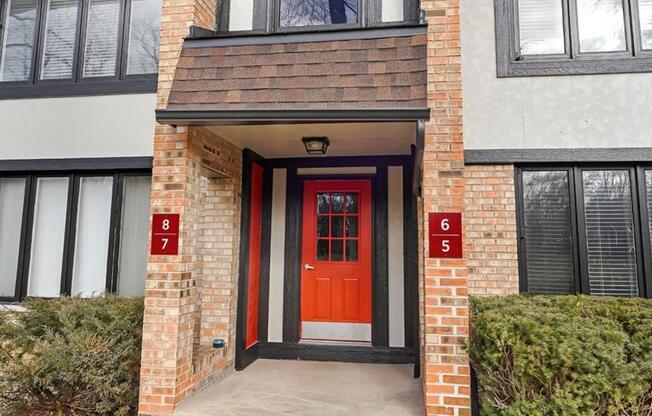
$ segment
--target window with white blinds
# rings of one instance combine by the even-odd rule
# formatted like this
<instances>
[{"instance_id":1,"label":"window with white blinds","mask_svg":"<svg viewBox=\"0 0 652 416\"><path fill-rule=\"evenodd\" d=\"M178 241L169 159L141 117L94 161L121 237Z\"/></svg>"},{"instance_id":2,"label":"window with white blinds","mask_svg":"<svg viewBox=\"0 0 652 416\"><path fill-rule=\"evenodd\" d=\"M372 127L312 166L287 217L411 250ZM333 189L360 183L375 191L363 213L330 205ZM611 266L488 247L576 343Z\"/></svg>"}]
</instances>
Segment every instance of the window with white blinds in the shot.
<instances>
[{"instance_id":1,"label":"window with white blinds","mask_svg":"<svg viewBox=\"0 0 652 416\"><path fill-rule=\"evenodd\" d=\"M90 6L88 11L86 40L85 43L84 77L94 77L113 76L116 72L116 68L118 52L119 18L120 20L120 0L90 0Z\"/></svg>"},{"instance_id":2,"label":"window with white blinds","mask_svg":"<svg viewBox=\"0 0 652 416\"><path fill-rule=\"evenodd\" d=\"M72 85L86 81L94 83L129 80L135 85L146 77L156 76L158 69L162 0L0 0L0 86L14 87L16 81L28 85L50 85L53 80ZM44 33L38 33L41 27ZM93 83L92 90L96 90Z\"/></svg>"},{"instance_id":3,"label":"window with white blinds","mask_svg":"<svg viewBox=\"0 0 652 416\"><path fill-rule=\"evenodd\" d=\"M68 79L72 78L78 26L77 22L78 18L78 0L49 0L47 10L46 17L45 46L41 64L41 79L47 80L56 79Z\"/></svg>"},{"instance_id":4,"label":"window with white blinds","mask_svg":"<svg viewBox=\"0 0 652 416\"><path fill-rule=\"evenodd\" d=\"M525 266L527 270L528 282L528 291L535 294L568 294L574 292L574 275L571 218L570 193L568 171L524 171L522 175L523 199L522 235L525 242Z\"/></svg>"},{"instance_id":5,"label":"window with white blinds","mask_svg":"<svg viewBox=\"0 0 652 416\"><path fill-rule=\"evenodd\" d=\"M519 257L522 290L535 294L559 294L582 293L597 296L652 297L652 210L652 167L642 166L607 167L583 166L562 166L544 169L525 166L519 168L517 190L518 197Z\"/></svg>"},{"instance_id":6,"label":"window with white blinds","mask_svg":"<svg viewBox=\"0 0 652 416\"><path fill-rule=\"evenodd\" d=\"M110 291L124 297L143 296L145 288L149 227L151 175L144 169L110 173L104 171L97 175L90 173L48 173L20 174L0 177L0 302L17 302L29 297L55 298L61 296L95 297Z\"/></svg>"},{"instance_id":7,"label":"window with white blinds","mask_svg":"<svg viewBox=\"0 0 652 416\"><path fill-rule=\"evenodd\" d=\"M564 22L563 17L563 6L561 0L518 0L518 11L519 37L521 54L526 55L559 54L565 54Z\"/></svg>"},{"instance_id":8,"label":"window with white blinds","mask_svg":"<svg viewBox=\"0 0 652 416\"><path fill-rule=\"evenodd\" d=\"M632 191L629 170L586 170L582 172L584 208L584 225L586 236L586 253L588 264L588 276L591 295L638 296L638 276L633 212Z\"/></svg>"}]
</instances>

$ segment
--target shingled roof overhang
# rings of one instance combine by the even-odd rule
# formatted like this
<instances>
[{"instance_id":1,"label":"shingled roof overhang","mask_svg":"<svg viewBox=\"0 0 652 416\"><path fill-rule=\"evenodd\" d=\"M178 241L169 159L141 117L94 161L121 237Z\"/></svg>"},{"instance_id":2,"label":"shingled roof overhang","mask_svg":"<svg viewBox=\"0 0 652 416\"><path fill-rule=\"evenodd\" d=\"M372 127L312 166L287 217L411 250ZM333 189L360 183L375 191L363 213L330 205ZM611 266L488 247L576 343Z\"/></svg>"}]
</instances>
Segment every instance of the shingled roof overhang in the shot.
<instances>
[{"instance_id":1,"label":"shingled roof overhang","mask_svg":"<svg viewBox=\"0 0 652 416\"><path fill-rule=\"evenodd\" d=\"M404 122L426 120L430 119L430 108L384 108L382 109L263 109L241 110L182 110L162 109L156 111L156 118L159 123L171 125L237 125L260 124L286 124L309 123L358 122Z\"/></svg>"}]
</instances>

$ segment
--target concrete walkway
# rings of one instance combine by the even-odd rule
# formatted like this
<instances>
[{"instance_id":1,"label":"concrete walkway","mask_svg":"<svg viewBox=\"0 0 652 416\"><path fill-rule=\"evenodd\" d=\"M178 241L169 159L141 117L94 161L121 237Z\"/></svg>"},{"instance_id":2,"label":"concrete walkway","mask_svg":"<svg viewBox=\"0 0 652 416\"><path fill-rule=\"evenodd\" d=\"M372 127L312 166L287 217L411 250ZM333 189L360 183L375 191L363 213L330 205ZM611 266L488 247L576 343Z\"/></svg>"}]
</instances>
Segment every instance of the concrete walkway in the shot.
<instances>
[{"instance_id":1,"label":"concrete walkway","mask_svg":"<svg viewBox=\"0 0 652 416\"><path fill-rule=\"evenodd\" d=\"M296 361L258 360L244 371L237 373L197 394L181 405L174 415L181 416L236 416L279 415L319 416L422 416L424 412L420 382L412 377L412 365L355 364Z\"/></svg>"}]
</instances>

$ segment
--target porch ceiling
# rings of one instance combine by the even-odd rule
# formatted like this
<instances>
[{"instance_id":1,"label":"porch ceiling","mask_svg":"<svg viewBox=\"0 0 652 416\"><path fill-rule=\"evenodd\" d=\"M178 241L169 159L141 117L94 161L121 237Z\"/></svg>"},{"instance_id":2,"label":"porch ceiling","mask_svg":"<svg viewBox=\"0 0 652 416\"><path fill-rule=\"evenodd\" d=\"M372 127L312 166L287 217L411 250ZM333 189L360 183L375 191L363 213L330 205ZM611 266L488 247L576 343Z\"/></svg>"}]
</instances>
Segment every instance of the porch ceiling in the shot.
<instances>
[{"instance_id":1,"label":"porch ceiling","mask_svg":"<svg viewBox=\"0 0 652 416\"><path fill-rule=\"evenodd\" d=\"M329 138L330 144L326 156L409 155L411 150L411 145L416 143L416 122L387 122L383 123L334 123L251 125L210 126L204 127L240 148L248 148L258 153L265 158L285 158L308 157L301 139L306 136L325 136Z\"/></svg>"}]
</instances>

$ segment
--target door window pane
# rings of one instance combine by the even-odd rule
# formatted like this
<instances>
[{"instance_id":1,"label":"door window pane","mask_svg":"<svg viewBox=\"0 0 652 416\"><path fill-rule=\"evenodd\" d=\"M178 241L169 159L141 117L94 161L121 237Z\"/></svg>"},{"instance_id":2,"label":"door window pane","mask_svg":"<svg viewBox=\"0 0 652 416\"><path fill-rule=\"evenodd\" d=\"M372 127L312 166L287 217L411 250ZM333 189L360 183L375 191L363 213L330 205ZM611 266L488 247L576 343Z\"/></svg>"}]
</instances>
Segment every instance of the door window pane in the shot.
<instances>
[{"instance_id":1,"label":"door window pane","mask_svg":"<svg viewBox=\"0 0 652 416\"><path fill-rule=\"evenodd\" d=\"M27 292L28 296L41 297L57 297L60 293L60 289L68 194L69 178L38 178L37 182L32 235L32 241Z\"/></svg>"},{"instance_id":2,"label":"door window pane","mask_svg":"<svg viewBox=\"0 0 652 416\"><path fill-rule=\"evenodd\" d=\"M88 13L85 46L84 69L84 77L92 77L111 76L115 75L118 49L119 18L120 8L120 0L90 0Z\"/></svg>"},{"instance_id":3,"label":"door window pane","mask_svg":"<svg viewBox=\"0 0 652 416\"><path fill-rule=\"evenodd\" d=\"M643 49L652 49L652 0L638 0L639 14L640 21L641 39Z\"/></svg>"},{"instance_id":4,"label":"door window pane","mask_svg":"<svg viewBox=\"0 0 652 416\"><path fill-rule=\"evenodd\" d=\"M346 261L349 262L354 262L358 261L358 241L356 240L347 240L346 243Z\"/></svg>"},{"instance_id":5,"label":"door window pane","mask_svg":"<svg viewBox=\"0 0 652 416\"><path fill-rule=\"evenodd\" d=\"M358 20L358 0L280 0L280 26L285 27L309 26L322 25L356 23Z\"/></svg>"},{"instance_id":6,"label":"door window pane","mask_svg":"<svg viewBox=\"0 0 652 416\"><path fill-rule=\"evenodd\" d=\"M567 171L524 171L522 175L523 184L524 228L525 248L526 252L525 261L528 285L528 292L538 294L568 294L574 292L574 278L573 255L571 232L571 213L569 179Z\"/></svg>"},{"instance_id":7,"label":"door window pane","mask_svg":"<svg viewBox=\"0 0 652 416\"><path fill-rule=\"evenodd\" d=\"M337 240L331 240L331 256L330 260L335 262L336 261L343 261L343 252L344 248L343 244L343 240L339 239Z\"/></svg>"},{"instance_id":8,"label":"door window pane","mask_svg":"<svg viewBox=\"0 0 652 416\"><path fill-rule=\"evenodd\" d=\"M145 288L149 226L150 198L151 177L143 177L127 176L124 180L124 186L120 242L120 247L118 271L118 294L123 297L143 296Z\"/></svg>"},{"instance_id":9,"label":"door window pane","mask_svg":"<svg viewBox=\"0 0 652 416\"><path fill-rule=\"evenodd\" d=\"M593 295L638 296L638 286L632 198L629 170L605 170L603 171L583 171L584 206L586 235L586 243L590 292Z\"/></svg>"},{"instance_id":10,"label":"door window pane","mask_svg":"<svg viewBox=\"0 0 652 416\"><path fill-rule=\"evenodd\" d=\"M382 0L381 5L381 16L382 22L399 22L404 20L404 0Z\"/></svg>"},{"instance_id":11,"label":"door window pane","mask_svg":"<svg viewBox=\"0 0 652 416\"><path fill-rule=\"evenodd\" d=\"M100 295L106 290L107 261L109 242L111 207L112 199L113 177L81 177L80 183L76 230L75 250L71 294L75 296L90 297Z\"/></svg>"},{"instance_id":12,"label":"door window pane","mask_svg":"<svg viewBox=\"0 0 652 416\"><path fill-rule=\"evenodd\" d=\"M69 79L72 77L73 63L75 56L75 48L77 28L78 6L78 0L50 0L48 3L46 21L45 46L42 61L41 79L47 80L54 79Z\"/></svg>"},{"instance_id":13,"label":"door window pane","mask_svg":"<svg viewBox=\"0 0 652 416\"><path fill-rule=\"evenodd\" d=\"M601 52L624 51L627 49L626 40L623 0L577 0L577 6L580 47L580 52Z\"/></svg>"},{"instance_id":14,"label":"door window pane","mask_svg":"<svg viewBox=\"0 0 652 416\"><path fill-rule=\"evenodd\" d=\"M19 252L25 187L25 179L21 178L11 179L0 179L0 297L14 297L17 274Z\"/></svg>"},{"instance_id":15,"label":"door window pane","mask_svg":"<svg viewBox=\"0 0 652 416\"><path fill-rule=\"evenodd\" d=\"M563 8L561 0L518 0L518 18L520 45L520 51L522 55L530 55L561 54L565 53L565 44L563 18Z\"/></svg>"},{"instance_id":16,"label":"door window pane","mask_svg":"<svg viewBox=\"0 0 652 416\"><path fill-rule=\"evenodd\" d=\"M127 69L127 74L152 74L157 72L158 68L159 46L162 6L161 0L132 0L129 31L129 43Z\"/></svg>"},{"instance_id":17,"label":"door window pane","mask_svg":"<svg viewBox=\"0 0 652 416\"><path fill-rule=\"evenodd\" d=\"M325 239L321 239L317 240L317 260L320 261L328 261L329 259L329 240Z\"/></svg>"},{"instance_id":18,"label":"door window pane","mask_svg":"<svg viewBox=\"0 0 652 416\"><path fill-rule=\"evenodd\" d=\"M320 237L329 237L330 235L330 217L328 216L320 216L318 217L317 228L317 236Z\"/></svg>"},{"instance_id":19,"label":"door window pane","mask_svg":"<svg viewBox=\"0 0 652 416\"><path fill-rule=\"evenodd\" d=\"M2 47L0 51L0 81L26 81L30 79L32 67L32 59L35 42L36 15L37 9L37 0L7 0L6 13L5 19L3 23L4 29L2 36Z\"/></svg>"}]
</instances>

